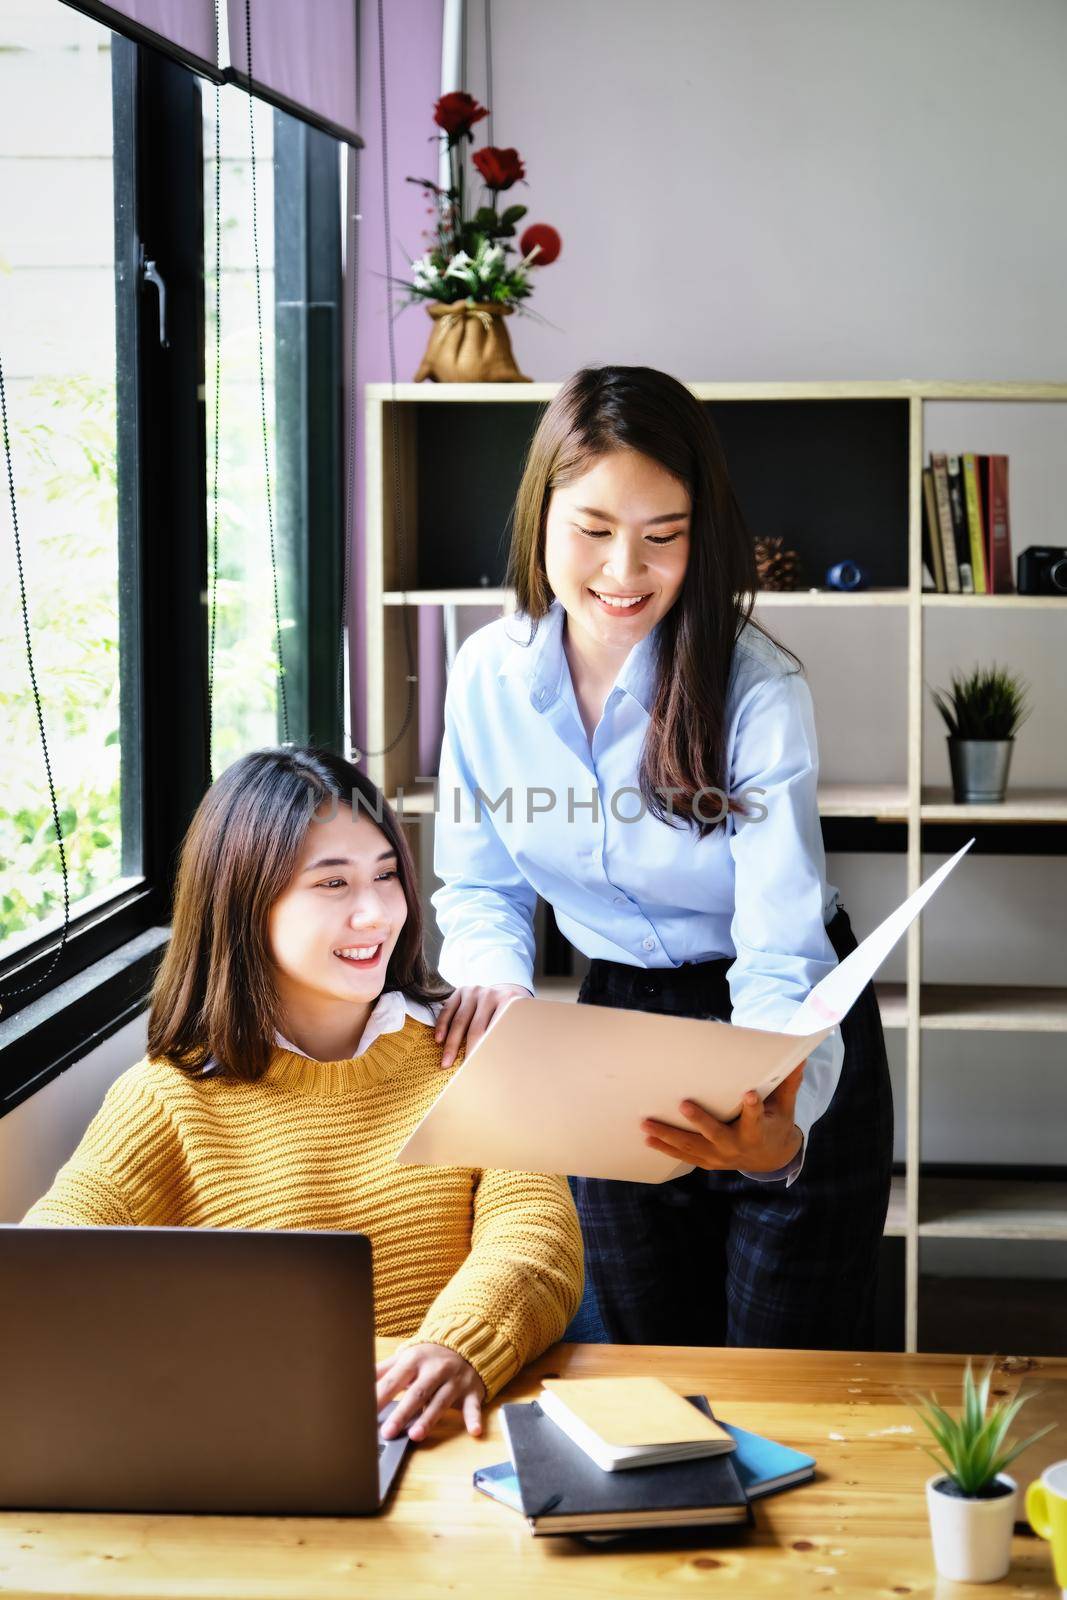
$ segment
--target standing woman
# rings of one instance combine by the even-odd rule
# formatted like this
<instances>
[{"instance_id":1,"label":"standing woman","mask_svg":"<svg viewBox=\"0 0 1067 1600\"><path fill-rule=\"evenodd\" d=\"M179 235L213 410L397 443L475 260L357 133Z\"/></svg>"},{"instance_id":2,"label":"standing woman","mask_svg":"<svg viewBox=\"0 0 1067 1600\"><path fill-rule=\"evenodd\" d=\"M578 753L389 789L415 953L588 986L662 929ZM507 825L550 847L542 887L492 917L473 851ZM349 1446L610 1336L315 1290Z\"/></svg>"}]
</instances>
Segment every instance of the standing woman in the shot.
<instances>
[{"instance_id":1,"label":"standing woman","mask_svg":"<svg viewBox=\"0 0 1067 1600\"><path fill-rule=\"evenodd\" d=\"M676 379L648 367L601 367L577 371L547 408L532 439L516 501L509 573L520 613L480 629L457 653L447 692L435 859L442 974L457 987L437 1019L445 1066L465 1039L468 1051L511 996L533 992L533 914L539 894L552 905L560 929L591 962L579 1002L779 1028L808 991L857 945L845 911L826 875L817 799L818 758L811 695L797 661L753 621L754 555L709 413ZM580 1178L573 1181L585 1242L587 1270L609 1339L618 1342L862 1349L872 1341L876 1265L890 1191L893 1103L875 990L869 984L843 1023L763 1104L751 1093L737 1121L724 1125L690 1101L680 1106L676 1126L646 1122L634 1134L696 1170L662 1186Z\"/></svg>"}]
</instances>

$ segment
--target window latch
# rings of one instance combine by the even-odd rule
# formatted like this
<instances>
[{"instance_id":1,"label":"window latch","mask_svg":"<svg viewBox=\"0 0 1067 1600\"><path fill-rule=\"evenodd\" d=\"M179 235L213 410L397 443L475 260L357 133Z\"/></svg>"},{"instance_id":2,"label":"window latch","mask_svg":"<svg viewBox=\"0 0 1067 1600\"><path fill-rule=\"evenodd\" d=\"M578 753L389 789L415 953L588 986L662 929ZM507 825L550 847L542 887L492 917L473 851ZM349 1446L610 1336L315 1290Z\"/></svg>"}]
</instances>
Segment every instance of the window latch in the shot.
<instances>
[{"instance_id":1,"label":"window latch","mask_svg":"<svg viewBox=\"0 0 1067 1600\"><path fill-rule=\"evenodd\" d=\"M166 284L154 260L145 260L144 248L142 244L141 249L141 267L143 280L155 287L158 297L159 329L159 343L162 348L169 349L169 343L166 328Z\"/></svg>"}]
</instances>

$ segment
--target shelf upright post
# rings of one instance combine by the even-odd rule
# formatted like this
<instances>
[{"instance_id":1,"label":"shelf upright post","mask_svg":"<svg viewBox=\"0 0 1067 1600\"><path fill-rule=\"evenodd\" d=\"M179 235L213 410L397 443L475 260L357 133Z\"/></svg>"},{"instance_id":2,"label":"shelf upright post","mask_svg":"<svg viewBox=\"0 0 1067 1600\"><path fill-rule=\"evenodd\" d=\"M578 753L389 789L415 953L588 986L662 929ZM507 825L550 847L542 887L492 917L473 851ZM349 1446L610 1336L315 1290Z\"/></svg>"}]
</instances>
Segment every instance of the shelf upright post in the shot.
<instances>
[{"instance_id":1,"label":"shelf upright post","mask_svg":"<svg viewBox=\"0 0 1067 1600\"><path fill-rule=\"evenodd\" d=\"M909 399L908 566L908 740L907 895L913 894L922 884L921 808L923 739L922 490L924 418L922 397L913 394ZM908 930L906 956L906 1128L905 1177L905 1349L910 1352L918 1349L918 1303L920 1259L919 1210L921 1143L921 918L916 918Z\"/></svg>"},{"instance_id":2,"label":"shelf upright post","mask_svg":"<svg viewBox=\"0 0 1067 1600\"><path fill-rule=\"evenodd\" d=\"M383 447L383 401L376 397L367 397L365 416L365 524L367 529L365 579L366 739L370 751L381 751L385 744L385 709L386 653L384 606L386 518L384 500ZM369 777L381 787L384 783L384 756L367 757L365 769Z\"/></svg>"}]
</instances>

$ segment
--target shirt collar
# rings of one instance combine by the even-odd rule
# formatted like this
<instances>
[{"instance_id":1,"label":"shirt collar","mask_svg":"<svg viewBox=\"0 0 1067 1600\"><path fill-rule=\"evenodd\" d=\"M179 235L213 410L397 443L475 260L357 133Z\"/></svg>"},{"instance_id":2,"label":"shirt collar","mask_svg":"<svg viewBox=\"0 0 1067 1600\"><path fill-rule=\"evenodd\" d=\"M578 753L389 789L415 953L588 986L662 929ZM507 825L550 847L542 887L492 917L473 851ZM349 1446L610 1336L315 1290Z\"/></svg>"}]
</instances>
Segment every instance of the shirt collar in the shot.
<instances>
[{"instance_id":1,"label":"shirt collar","mask_svg":"<svg viewBox=\"0 0 1067 1600\"><path fill-rule=\"evenodd\" d=\"M436 1010L429 1005L412 1000L399 990L383 991L373 1008L353 1058L363 1055L382 1035L399 1031L405 1024L407 1018L411 1017L432 1026L436 1019ZM275 1033L275 1043L281 1048L306 1059L312 1059L279 1032Z\"/></svg>"},{"instance_id":2,"label":"shirt collar","mask_svg":"<svg viewBox=\"0 0 1067 1600\"><path fill-rule=\"evenodd\" d=\"M627 693L641 705L647 715L651 715L656 693L657 679L657 645L661 624L657 623L652 630L633 647L626 659L614 686Z\"/></svg>"},{"instance_id":3,"label":"shirt collar","mask_svg":"<svg viewBox=\"0 0 1067 1600\"><path fill-rule=\"evenodd\" d=\"M516 676L528 683L531 703L537 710L546 710L560 693L566 661L563 645L563 628L566 613L561 602L554 598L546 615L536 624L532 640L528 644L519 640L505 657L499 670L500 676ZM650 716L656 690L656 642L662 625L658 624L633 647L619 672L614 687L628 693ZM530 620L519 615L518 620L528 625Z\"/></svg>"},{"instance_id":4,"label":"shirt collar","mask_svg":"<svg viewBox=\"0 0 1067 1600\"><path fill-rule=\"evenodd\" d=\"M517 639L501 663L498 674L503 677L512 676L528 684L531 703L541 711L558 695L564 659L562 637L565 612L560 600L554 599L544 617L536 622L520 613L514 619L519 627L533 627L532 637L528 640ZM514 637L509 628L509 637Z\"/></svg>"}]
</instances>

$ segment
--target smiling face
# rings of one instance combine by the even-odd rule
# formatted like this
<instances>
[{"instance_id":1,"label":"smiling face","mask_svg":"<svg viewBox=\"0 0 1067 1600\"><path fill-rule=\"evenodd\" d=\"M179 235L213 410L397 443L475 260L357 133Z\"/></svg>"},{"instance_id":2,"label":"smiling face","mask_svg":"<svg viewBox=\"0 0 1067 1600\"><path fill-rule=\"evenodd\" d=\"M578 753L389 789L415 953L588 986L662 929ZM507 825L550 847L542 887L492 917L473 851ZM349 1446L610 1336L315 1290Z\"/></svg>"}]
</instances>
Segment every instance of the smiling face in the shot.
<instances>
[{"instance_id":1,"label":"smiling face","mask_svg":"<svg viewBox=\"0 0 1067 1600\"><path fill-rule=\"evenodd\" d=\"M582 633L582 642L611 658L628 652L672 608L681 593L689 557L691 500L687 488L653 459L634 450L621 450L600 457L588 472L551 492L546 521L545 567L549 585L567 613L569 627Z\"/></svg>"},{"instance_id":2,"label":"smiling face","mask_svg":"<svg viewBox=\"0 0 1067 1600\"><path fill-rule=\"evenodd\" d=\"M334 818L310 823L295 875L269 912L268 931L278 993L287 1022L314 1018L316 1026L331 1022L356 1027L383 990L389 960L408 914L396 856L387 837L369 816L338 802Z\"/></svg>"}]
</instances>

